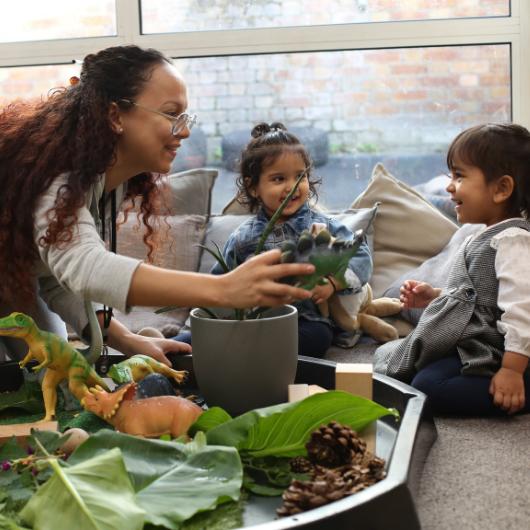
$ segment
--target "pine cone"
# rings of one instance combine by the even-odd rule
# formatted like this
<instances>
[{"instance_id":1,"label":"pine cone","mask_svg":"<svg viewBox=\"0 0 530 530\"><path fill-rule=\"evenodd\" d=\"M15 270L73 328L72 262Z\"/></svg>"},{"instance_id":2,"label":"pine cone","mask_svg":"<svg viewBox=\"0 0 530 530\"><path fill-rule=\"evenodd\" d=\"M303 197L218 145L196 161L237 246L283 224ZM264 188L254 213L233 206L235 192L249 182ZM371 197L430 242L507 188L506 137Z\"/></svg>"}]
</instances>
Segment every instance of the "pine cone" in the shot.
<instances>
[{"instance_id":1,"label":"pine cone","mask_svg":"<svg viewBox=\"0 0 530 530\"><path fill-rule=\"evenodd\" d=\"M308 457L311 462L328 467L337 467L351 462L358 455L364 455L366 448L366 443L351 428L342 425L336 422L330 422L328 425L322 426L311 434L310 440L306 443L306 448L308 452Z\"/></svg>"},{"instance_id":2,"label":"pine cone","mask_svg":"<svg viewBox=\"0 0 530 530\"><path fill-rule=\"evenodd\" d=\"M342 477L345 483L347 490L347 495L352 494L362 490L371 485L383 479L386 475L384 468L385 461L367 452L362 461L358 463L351 463L336 469L336 470Z\"/></svg>"},{"instance_id":3,"label":"pine cone","mask_svg":"<svg viewBox=\"0 0 530 530\"><path fill-rule=\"evenodd\" d=\"M296 480L292 481L290 487L282 494L283 504L277 511L278 516L287 516L292 515L315 508L342 498L346 495L347 488L345 483L340 474L335 471L316 466L314 477L311 481L304 482Z\"/></svg>"},{"instance_id":4,"label":"pine cone","mask_svg":"<svg viewBox=\"0 0 530 530\"><path fill-rule=\"evenodd\" d=\"M314 466L307 458L300 456L290 459L290 466L291 470L295 473L310 473L314 470Z\"/></svg>"}]
</instances>

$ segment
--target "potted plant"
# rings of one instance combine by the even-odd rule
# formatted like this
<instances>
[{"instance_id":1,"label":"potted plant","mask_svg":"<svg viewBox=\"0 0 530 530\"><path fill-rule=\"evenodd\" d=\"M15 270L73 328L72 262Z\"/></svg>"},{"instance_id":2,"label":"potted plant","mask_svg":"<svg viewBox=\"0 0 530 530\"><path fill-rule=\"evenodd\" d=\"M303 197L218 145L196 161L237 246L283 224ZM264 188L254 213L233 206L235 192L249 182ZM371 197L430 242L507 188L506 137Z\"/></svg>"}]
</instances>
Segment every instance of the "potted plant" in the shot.
<instances>
[{"instance_id":1,"label":"potted plant","mask_svg":"<svg viewBox=\"0 0 530 530\"><path fill-rule=\"evenodd\" d=\"M289 304L278 308L225 309L213 308L196 308L191 311L190 316L193 341L193 369L201 392L209 405L219 405L234 416L252 409L280 403L287 400L288 385L295 381L298 358L298 320L297 309ZM302 287L311 289L327 275L345 269L350 257L356 250L361 240L361 233L357 237L353 245L340 246L342 250L330 252L321 261L315 262L309 252L300 253L303 234L297 246L294 242L286 242L282 255L282 261L309 261L315 264L316 272L306 277L289 279ZM290 192L271 218L258 243L255 255L260 253L269 234L306 173L305 171L298 179ZM229 269L218 245L214 243L216 250L202 247L217 259L226 273ZM313 238L306 233L305 237L313 245ZM158 309L159 313L173 308ZM328 248L329 239L322 242Z\"/></svg>"}]
</instances>

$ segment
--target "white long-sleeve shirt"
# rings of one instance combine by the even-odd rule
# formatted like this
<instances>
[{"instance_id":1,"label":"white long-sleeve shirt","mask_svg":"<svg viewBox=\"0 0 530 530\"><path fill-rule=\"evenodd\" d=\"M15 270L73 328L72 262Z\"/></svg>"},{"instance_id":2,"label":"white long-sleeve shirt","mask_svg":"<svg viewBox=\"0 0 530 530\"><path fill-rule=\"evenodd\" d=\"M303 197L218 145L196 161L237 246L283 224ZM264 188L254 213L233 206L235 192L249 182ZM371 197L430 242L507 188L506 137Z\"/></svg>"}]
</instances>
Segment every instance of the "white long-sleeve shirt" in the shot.
<instances>
[{"instance_id":1,"label":"white long-sleeve shirt","mask_svg":"<svg viewBox=\"0 0 530 530\"><path fill-rule=\"evenodd\" d=\"M518 227L511 227L492 237L491 246L497 250L495 262L496 275L499 281L498 298L498 306L503 312L500 320L497 325L498 330L505 336L505 350L530 356L530 232Z\"/></svg>"},{"instance_id":2,"label":"white long-sleeve shirt","mask_svg":"<svg viewBox=\"0 0 530 530\"><path fill-rule=\"evenodd\" d=\"M54 205L59 188L67 182L67 175L60 175L40 198L35 211L35 228L34 235L40 257L34 269L39 282L39 293L50 309L71 325L80 334L88 322L83 305L85 297L94 302L114 307L123 312L128 310L126 302L132 277L140 261L132 258L115 254L107 250L99 234L95 219L98 219L98 203L103 193L105 181L104 174L99 180L87 196L86 204L76 212L78 219L73 231L73 238L69 243L43 247L38 244L39 239L45 234L49 224L47 213Z\"/></svg>"}]
</instances>

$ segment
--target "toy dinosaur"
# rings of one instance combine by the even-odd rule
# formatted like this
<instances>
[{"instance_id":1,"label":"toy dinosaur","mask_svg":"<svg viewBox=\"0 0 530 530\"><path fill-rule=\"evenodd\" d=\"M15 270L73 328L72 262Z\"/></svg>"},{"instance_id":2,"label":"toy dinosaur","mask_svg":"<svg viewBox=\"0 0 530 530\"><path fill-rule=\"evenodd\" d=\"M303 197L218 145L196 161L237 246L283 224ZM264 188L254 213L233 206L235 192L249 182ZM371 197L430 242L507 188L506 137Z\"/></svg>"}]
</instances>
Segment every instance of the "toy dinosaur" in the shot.
<instances>
[{"instance_id":1,"label":"toy dinosaur","mask_svg":"<svg viewBox=\"0 0 530 530\"><path fill-rule=\"evenodd\" d=\"M118 431L129 434L147 437L157 437L167 434L176 437L183 435L196 420L203 411L198 405L187 399L175 396L159 396L142 399L134 399L137 383L128 383L112 393L107 392L101 387L91 388L89 393L85 397L82 402L85 409L94 413L114 426Z\"/></svg>"},{"instance_id":2,"label":"toy dinosaur","mask_svg":"<svg viewBox=\"0 0 530 530\"><path fill-rule=\"evenodd\" d=\"M356 231L352 241L332 238L330 234L326 229L322 229L314 237L309 230L304 230L297 241L287 240L280 246L281 252L281 263L312 263L315 267L315 271L310 275L295 277L289 277L286 281L293 283L302 288L309 290L313 289L316 285L326 283L326 276L333 276L343 288L347 286L344 276L350 260L354 256L362 242L364 237L363 230Z\"/></svg>"},{"instance_id":3,"label":"toy dinosaur","mask_svg":"<svg viewBox=\"0 0 530 530\"><path fill-rule=\"evenodd\" d=\"M56 388L62 380L68 379L68 388L75 397L80 400L88 393L88 387L98 384L107 389L105 382L97 374L82 354L70 345L67 341L52 333L40 330L31 317L22 313L14 312L0 320L0 335L19 338L25 341L29 348L28 353L19 364L22 369L31 359L37 360L39 364L32 369L37 371L43 368L47 369L42 382L42 388L46 414L42 421L49 421L54 418L57 399L57 393ZM98 345L97 340L89 349L91 358L97 351Z\"/></svg>"},{"instance_id":4,"label":"toy dinosaur","mask_svg":"<svg viewBox=\"0 0 530 530\"><path fill-rule=\"evenodd\" d=\"M344 276L350 260L359 247L363 236L362 229L355 232L353 241L349 242L333 238L323 224L313 224L311 231L304 231L296 243L291 241L284 243L282 247L282 261L310 262L315 265L316 270L306 283L300 283L301 287L311 289L318 284L325 283L325 276L332 275L342 289L347 286ZM318 305L323 316L330 317L342 329L346 331L364 331L379 342L385 342L399 338L397 330L379 317L389 316L399 313L402 306L397 298L380 298L374 300L371 287L367 283L360 292L346 295L335 293L326 301Z\"/></svg>"},{"instance_id":5,"label":"toy dinosaur","mask_svg":"<svg viewBox=\"0 0 530 530\"><path fill-rule=\"evenodd\" d=\"M132 382L138 382L148 375L154 373L158 373L175 380L177 384L182 383L188 374L188 371L176 371L161 363L145 355L135 355L119 363L113 365L109 370L108 374L113 380L117 384Z\"/></svg>"}]
</instances>

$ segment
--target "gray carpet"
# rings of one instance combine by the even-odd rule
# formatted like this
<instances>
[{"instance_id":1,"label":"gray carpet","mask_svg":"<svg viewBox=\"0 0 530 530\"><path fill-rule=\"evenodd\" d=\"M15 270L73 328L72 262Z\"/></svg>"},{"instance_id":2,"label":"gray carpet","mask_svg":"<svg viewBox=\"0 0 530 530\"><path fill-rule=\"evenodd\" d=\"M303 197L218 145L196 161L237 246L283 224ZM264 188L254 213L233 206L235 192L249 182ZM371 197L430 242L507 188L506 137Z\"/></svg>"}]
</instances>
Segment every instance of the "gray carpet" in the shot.
<instances>
[{"instance_id":1,"label":"gray carpet","mask_svg":"<svg viewBox=\"0 0 530 530\"><path fill-rule=\"evenodd\" d=\"M456 528L468 530L525 530L530 528L530 413L507 418L471 418L437 417L435 421L439 436L434 444L425 463L416 504L423 530L446 530ZM370 344L357 344L353 350L329 349L326 359L338 362L370 362L374 346Z\"/></svg>"}]
</instances>

